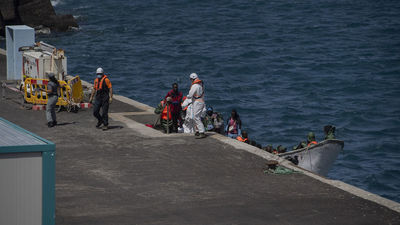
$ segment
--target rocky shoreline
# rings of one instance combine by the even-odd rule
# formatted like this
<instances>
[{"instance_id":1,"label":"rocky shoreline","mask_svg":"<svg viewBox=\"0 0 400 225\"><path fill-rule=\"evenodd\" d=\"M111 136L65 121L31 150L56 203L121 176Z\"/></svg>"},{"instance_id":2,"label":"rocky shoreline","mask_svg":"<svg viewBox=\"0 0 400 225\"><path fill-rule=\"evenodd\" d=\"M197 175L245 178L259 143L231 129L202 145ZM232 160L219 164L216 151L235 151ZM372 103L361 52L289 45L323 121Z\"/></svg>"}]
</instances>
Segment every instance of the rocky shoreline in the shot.
<instances>
[{"instance_id":1,"label":"rocky shoreline","mask_svg":"<svg viewBox=\"0 0 400 225\"><path fill-rule=\"evenodd\" d=\"M60 32L69 30L75 28L79 27L75 19L71 14L65 15L57 15L50 1L51 0L0 0L0 35L3 36L5 35L5 26L10 25L27 25L33 27L40 32L47 33L51 30L52 31L58 31Z\"/></svg>"}]
</instances>

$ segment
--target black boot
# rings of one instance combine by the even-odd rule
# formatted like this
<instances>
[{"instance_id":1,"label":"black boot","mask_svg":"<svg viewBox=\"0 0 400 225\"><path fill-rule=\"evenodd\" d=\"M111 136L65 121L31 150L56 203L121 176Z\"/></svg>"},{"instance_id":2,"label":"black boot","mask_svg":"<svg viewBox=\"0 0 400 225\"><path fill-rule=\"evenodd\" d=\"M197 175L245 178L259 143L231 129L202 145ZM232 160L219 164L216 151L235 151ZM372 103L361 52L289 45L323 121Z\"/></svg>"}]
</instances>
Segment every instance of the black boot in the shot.
<instances>
[{"instance_id":1,"label":"black boot","mask_svg":"<svg viewBox=\"0 0 400 225\"><path fill-rule=\"evenodd\" d=\"M196 136L196 139L201 139L206 137L205 133L200 133L199 136Z\"/></svg>"}]
</instances>

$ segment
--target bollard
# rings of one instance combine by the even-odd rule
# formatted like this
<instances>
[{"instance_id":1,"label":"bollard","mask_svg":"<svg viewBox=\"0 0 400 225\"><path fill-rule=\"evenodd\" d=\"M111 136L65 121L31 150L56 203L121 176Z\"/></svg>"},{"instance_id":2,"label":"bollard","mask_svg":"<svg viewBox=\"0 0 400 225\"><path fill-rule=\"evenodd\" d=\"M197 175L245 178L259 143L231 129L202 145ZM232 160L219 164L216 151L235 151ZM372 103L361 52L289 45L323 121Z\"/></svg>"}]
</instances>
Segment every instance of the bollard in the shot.
<instances>
[{"instance_id":1,"label":"bollard","mask_svg":"<svg viewBox=\"0 0 400 225\"><path fill-rule=\"evenodd\" d=\"M169 112L170 114L169 109L169 104L170 103L166 102L167 112L167 134L171 133L170 132L169 127L169 121L170 123L169 116Z\"/></svg>"}]
</instances>

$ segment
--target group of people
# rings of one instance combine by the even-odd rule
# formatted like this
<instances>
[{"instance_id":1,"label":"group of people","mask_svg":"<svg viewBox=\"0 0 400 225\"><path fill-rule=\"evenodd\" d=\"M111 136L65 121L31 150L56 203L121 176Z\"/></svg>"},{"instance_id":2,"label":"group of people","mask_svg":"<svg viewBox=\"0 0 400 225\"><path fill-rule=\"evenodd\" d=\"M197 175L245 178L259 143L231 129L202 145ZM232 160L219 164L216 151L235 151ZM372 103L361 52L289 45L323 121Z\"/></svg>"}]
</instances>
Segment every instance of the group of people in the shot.
<instances>
[{"instance_id":1,"label":"group of people","mask_svg":"<svg viewBox=\"0 0 400 225\"><path fill-rule=\"evenodd\" d=\"M89 102L92 103L94 99L93 114L97 121L96 128L104 130L108 130L108 110L113 98L112 84L109 78L104 74L104 70L101 68L96 69L96 77L94 81L93 89L91 94ZM48 97L46 108L46 114L47 124L49 128L56 126L57 124L55 109L56 104L58 100L59 92L59 88L63 87L58 81L55 77L54 73L47 73L49 80L47 85L47 89L39 89L42 91L46 92Z\"/></svg>"},{"instance_id":2,"label":"group of people","mask_svg":"<svg viewBox=\"0 0 400 225\"><path fill-rule=\"evenodd\" d=\"M191 82L191 86L187 96L183 96L183 93L179 90L177 82L173 84L172 88L160 102L154 112L160 115L161 126L165 133L179 132L188 133L194 133L197 138L206 138L205 131L212 131L226 135L231 138L242 138L241 123L240 117L235 109L232 110L230 118L226 121L226 125L224 128L224 121L223 117L219 112L215 112L212 106L206 106L204 99L205 90L203 81L199 79L198 75L196 73L192 73L189 77Z\"/></svg>"},{"instance_id":3,"label":"group of people","mask_svg":"<svg viewBox=\"0 0 400 225\"><path fill-rule=\"evenodd\" d=\"M172 85L172 90L168 92L166 96L162 99L155 111L156 114L160 114L161 125L165 133L176 132L176 133L182 130L186 133L195 133L196 139L205 138L205 127L202 120L204 108L205 108L204 93L205 93L203 81L199 79L198 75L196 73L192 73L189 77L191 82L191 86L188 95L184 97L181 91L179 91L177 82Z\"/></svg>"},{"instance_id":4,"label":"group of people","mask_svg":"<svg viewBox=\"0 0 400 225\"><path fill-rule=\"evenodd\" d=\"M161 101L155 111L155 113L160 115L161 125L165 133L170 133L175 132L194 133L197 139L206 138L205 131L213 131L221 134L225 134L229 137L237 140L260 148L275 154L286 152L286 147L280 145L275 148L271 145L263 147L254 140L250 140L246 131L242 131L242 123L239 115L235 109L232 110L230 116L226 121L225 128L223 116L219 113L214 111L212 106L206 107L204 97L205 93L204 82L200 79L196 73L191 73L189 77L191 82L191 86L187 96L183 96L183 93L179 90L177 82L173 84L171 89ZM94 99L93 115L97 120L96 128L108 130L108 110L113 98L113 91L111 82L101 67L96 70L96 76L89 102L92 103ZM48 73L49 82L46 89L40 89L48 94L48 98L46 112L47 124L49 128L57 125L55 107L58 100L58 90L61 86L53 73ZM307 137L307 141L301 141L298 145L293 147L293 150L304 148L317 144L314 133L310 132ZM335 127L330 125L324 126L325 139L334 139Z\"/></svg>"}]
</instances>

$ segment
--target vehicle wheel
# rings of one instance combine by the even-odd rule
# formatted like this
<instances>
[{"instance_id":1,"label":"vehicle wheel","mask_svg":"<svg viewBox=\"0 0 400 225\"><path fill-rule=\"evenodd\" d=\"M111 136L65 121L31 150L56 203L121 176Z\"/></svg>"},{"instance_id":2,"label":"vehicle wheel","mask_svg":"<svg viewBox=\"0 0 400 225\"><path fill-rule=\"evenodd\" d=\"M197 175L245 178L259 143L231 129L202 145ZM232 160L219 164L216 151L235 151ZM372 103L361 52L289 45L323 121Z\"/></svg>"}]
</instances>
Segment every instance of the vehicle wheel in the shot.
<instances>
[{"instance_id":1,"label":"vehicle wheel","mask_svg":"<svg viewBox=\"0 0 400 225\"><path fill-rule=\"evenodd\" d=\"M57 114L59 112L61 112L62 108L62 106L60 105L57 106L56 104L56 110Z\"/></svg>"},{"instance_id":2,"label":"vehicle wheel","mask_svg":"<svg viewBox=\"0 0 400 225\"><path fill-rule=\"evenodd\" d=\"M67 105L67 112L71 112L73 107L72 105Z\"/></svg>"}]
</instances>

